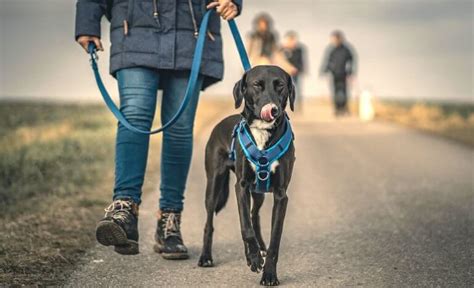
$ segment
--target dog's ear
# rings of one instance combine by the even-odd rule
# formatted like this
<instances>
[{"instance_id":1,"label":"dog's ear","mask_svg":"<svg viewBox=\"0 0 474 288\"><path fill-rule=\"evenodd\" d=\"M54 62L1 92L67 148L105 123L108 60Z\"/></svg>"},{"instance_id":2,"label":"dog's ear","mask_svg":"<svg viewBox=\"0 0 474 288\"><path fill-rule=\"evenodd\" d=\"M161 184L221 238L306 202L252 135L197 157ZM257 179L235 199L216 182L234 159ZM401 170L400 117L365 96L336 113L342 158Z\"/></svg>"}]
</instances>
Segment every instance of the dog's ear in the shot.
<instances>
[{"instance_id":1,"label":"dog's ear","mask_svg":"<svg viewBox=\"0 0 474 288\"><path fill-rule=\"evenodd\" d=\"M246 89L246 74L245 72L241 79L235 85L233 90L233 94L235 103L235 107L236 109L240 107L244 98L244 94Z\"/></svg>"},{"instance_id":2,"label":"dog's ear","mask_svg":"<svg viewBox=\"0 0 474 288\"><path fill-rule=\"evenodd\" d=\"M296 90L291 76L289 74L288 77L288 95L290 107L291 111L294 111L294 106Z\"/></svg>"}]
</instances>

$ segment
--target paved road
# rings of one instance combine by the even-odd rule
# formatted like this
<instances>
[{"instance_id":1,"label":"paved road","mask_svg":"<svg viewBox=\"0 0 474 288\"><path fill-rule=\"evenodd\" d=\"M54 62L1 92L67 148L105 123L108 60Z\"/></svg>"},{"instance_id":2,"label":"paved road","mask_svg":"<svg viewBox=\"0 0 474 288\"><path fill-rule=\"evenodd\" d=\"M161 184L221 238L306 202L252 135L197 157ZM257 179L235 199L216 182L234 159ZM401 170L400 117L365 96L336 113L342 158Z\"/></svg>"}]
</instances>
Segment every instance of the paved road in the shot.
<instances>
[{"instance_id":1,"label":"paved road","mask_svg":"<svg viewBox=\"0 0 474 288\"><path fill-rule=\"evenodd\" d=\"M293 121L296 135L297 162L289 194L289 204L280 257L279 277L284 287L473 287L473 154L473 150L449 141L399 127L381 123L364 124L352 119L337 121L330 118L327 110L307 111L306 115L318 115L318 119L310 120L298 115ZM197 140L188 189L183 224L184 237L191 253L191 259L179 262L166 261L152 251L155 222L154 215L158 192L147 193L141 208L140 223L140 255L126 257L117 255L110 249L98 246L89 254L88 262L72 275L68 286L75 287L190 287L256 287L261 276L250 272L245 263L239 228L235 197L231 197L227 207L216 219L214 258L217 266L206 270L196 266L200 251L203 225L205 220L204 193L203 149L209 130ZM262 210L265 236L269 234L271 199L270 194Z\"/></svg>"}]
</instances>

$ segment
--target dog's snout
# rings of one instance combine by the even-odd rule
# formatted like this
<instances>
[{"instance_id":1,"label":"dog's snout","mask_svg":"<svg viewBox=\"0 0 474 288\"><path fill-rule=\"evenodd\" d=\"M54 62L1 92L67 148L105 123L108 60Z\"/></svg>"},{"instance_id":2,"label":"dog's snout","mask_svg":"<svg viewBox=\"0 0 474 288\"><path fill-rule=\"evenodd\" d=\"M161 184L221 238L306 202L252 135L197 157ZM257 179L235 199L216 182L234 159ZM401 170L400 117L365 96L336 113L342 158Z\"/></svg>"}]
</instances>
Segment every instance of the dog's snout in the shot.
<instances>
[{"instance_id":1,"label":"dog's snout","mask_svg":"<svg viewBox=\"0 0 474 288\"><path fill-rule=\"evenodd\" d=\"M260 118L265 121L270 122L272 121L278 116L279 110L277 106L275 104L271 103L272 104L267 104L263 106L260 114Z\"/></svg>"}]
</instances>

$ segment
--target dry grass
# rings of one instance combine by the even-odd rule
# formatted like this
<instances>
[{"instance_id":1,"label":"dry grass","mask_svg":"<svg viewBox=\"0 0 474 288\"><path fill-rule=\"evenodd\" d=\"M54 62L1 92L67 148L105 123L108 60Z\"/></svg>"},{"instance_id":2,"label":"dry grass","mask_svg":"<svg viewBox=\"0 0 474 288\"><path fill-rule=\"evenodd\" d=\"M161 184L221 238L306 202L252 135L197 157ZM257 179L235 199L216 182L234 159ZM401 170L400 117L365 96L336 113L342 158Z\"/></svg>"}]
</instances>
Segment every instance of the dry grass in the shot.
<instances>
[{"instance_id":1,"label":"dry grass","mask_svg":"<svg viewBox=\"0 0 474 288\"><path fill-rule=\"evenodd\" d=\"M470 104L453 104L431 103L377 102L375 106L376 118L395 122L400 124L443 136L469 145L474 147L474 105Z\"/></svg>"},{"instance_id":2,"label":"dry grass","mask_svg":"<svg viewBox=\"0 0 474 288\"><path fill-rule=\"evenodd\" d=\"M79 263L85 251L95 244L94 231L95 224L102 214L103 208L110 199L113 181L113 151L115 128L115 122L110 113L101 105L78 106L31 103L1 103L0 109L0 204L0 285L17 285L40 286L58 285L65 280L69 272ZM201 101L195 127L196 135L203 128L216 120L229 106L229 102ZM158 161L149 161L147 183L156 183L158 174ZM160 141L152 141L152 148L156 152ZM143 189L152 189L150 184Z\"/></svg>"}]
</instances>

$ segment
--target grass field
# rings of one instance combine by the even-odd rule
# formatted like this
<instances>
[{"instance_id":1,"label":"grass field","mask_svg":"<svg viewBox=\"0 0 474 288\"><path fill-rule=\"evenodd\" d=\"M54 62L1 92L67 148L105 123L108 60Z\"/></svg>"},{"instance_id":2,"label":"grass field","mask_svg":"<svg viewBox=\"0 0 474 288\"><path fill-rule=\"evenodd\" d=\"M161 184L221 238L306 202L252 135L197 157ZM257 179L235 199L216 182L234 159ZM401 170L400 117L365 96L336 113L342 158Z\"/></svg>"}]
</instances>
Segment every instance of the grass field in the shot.
<instances>
[{"instance_id":1,"label":"grass field","mask_svg":"<svg viewBox=\"0 0 474 288\"><path fill-rule=\"evenodd\" d=\"M388 101L379 101L375 103L376 119L389 121L397 123L451 139L468 145L474 148L474 104L461 103L456 104L433 102Z\"/></svg>"},{"instance_id":2,"label":"grass field","mask_svg":"<svg viewBox=\"0 0 474 288\"><path fill-rule=\"evenodd\" d=\"M115 129L116 125L110 113L101 105L57 105L51 104L0 102L0 191L0 285L37 285L41 286L58 285L66 278L68 273L80 261L83 254L95 243L94 232L95 223L102 216L103 210L110 200L113 183L113 161ZM222 115L222 110L228 107L228 103L201 101L195 127L196 134L206 125ZM150 157L145 190L157 187L158 166L157 155L160 141L153 138Z\"/></svg>"},{"instance_id":3,"label":"grass field","mask_svg":"<svg viewBox=\"0 0 474 288\"><path fill-rule=\"evenodd\" d=\"M0 108L0 187L0 252L0 283L24 285L55 285L62 280L67 270L72 268L82 255L93 243L92 230L97 217L106 203L109 185L104 184L111 181L113 160L112 153L114 123L102 106L78 106L31 103L1 103Z\"/></svg>"}]
</instances>

